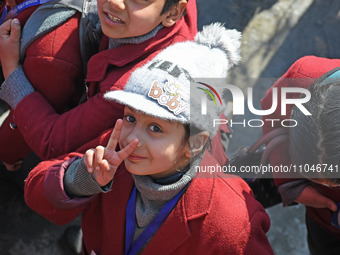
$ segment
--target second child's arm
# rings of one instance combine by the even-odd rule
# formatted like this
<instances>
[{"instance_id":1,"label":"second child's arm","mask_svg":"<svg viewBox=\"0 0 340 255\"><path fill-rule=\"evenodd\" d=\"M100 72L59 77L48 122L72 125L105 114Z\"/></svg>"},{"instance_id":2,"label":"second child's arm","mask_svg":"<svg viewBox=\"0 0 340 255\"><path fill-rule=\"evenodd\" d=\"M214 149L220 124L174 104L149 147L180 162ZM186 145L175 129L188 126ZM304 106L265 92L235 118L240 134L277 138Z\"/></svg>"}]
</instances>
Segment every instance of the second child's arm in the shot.
<instances>
[{"instance_id":1,"label":"second child's arm","mask_svg":"<svg viewBox=\"0 0 340 255\"><path fill-rule=\"evenodd\" d=\"M3 23L0 27L0 59L2 67L3 73L5 80L19 65L19 53L20 41L21 31L20 24L18 19L10 19Z\"/></svg>"},{"instance_id":2,"label":"second child's arm","mask_svg":"<svg viewBox=\"0 0 340 255\"><path fill-rule=\"evenodd\" d=\"M312 186L308 186L303 189L303 190L299 196L296 201L297 202L306 206L317 208L327 208L331 210L332 211L336 211L337 207L336 203L332 200L323 195L313 187Z\"/></svg>"}]
</instances>

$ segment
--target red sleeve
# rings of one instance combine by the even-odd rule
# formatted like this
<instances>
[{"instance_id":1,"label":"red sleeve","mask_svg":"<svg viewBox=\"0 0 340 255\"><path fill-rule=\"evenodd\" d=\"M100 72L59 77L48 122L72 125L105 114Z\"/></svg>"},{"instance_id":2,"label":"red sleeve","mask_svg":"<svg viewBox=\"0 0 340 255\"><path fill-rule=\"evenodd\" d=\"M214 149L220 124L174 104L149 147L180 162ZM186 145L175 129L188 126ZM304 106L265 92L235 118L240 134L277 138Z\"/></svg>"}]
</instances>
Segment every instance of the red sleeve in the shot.
<instances>
[{"instance_id":1,"label":"red sleeve","mask_svg":"<svg viewBox=\"0 0 340 255\"><path fill-rule=\"evenodd\" d=\"M64 191L63 184L63 180L64 172L73 161L81 156L80 154L73 153L62 159L42 162L29 173L25 183L25 202L30 208L49 220L59 225L67 224L78 216L91 200L91 198L80 198L72 199L68 197Z\"/></svg>"},{"instance_id":2,"label":"red sleeve","mask_svg":"<svg viewBox=\"0 0 340 255\"><path fill-rule=\"evenodd\" d=\"M38 38L28 47L23 64L24 72L28 79L37 91L46 99L56 112L60 113L64 112L77 105L83 92L83 86L82 61L80 52L79 31L78 32L80 14L79 12L66 22L50 32ZM31 144L26 143L21 133L25 129L17 130L19 129L12 130L9 123L14 122L12 111L0 129L0 144L6 144L0 148L0 160L10 164L27 156L31 150L30 148ZM45 153L47 157L43 157L44 159L48 158L48 152L44 153L38 152L39 156ZM32 116L39 112L31 112ZM57 154L51 154L51 156L57 156ZM38 121L35 125L39 125Z\"/></svg>"},{"instance_id":3,"label":"red sleeve","mask_svg":"<svg viewBox=\"0 0 340 255\"><path fill-rule=\"evenodd\" d=\"M274 87L278 88L278 106L276 110L273 114L263 117L264 122L263 131L263 135L281 126L280 122L276 121L274 125L269 121L265 121L268 119L277 119L282 120L291 118L290 117L292 106L287 104L286 115L281 115L281 105L280 88L285 87L298 87L307 88L318 78L329 71L340 66L340 59L328 59L311 56L307 56L296 61L288 70L267 92L265 96L261 101L261 105L262 109L269 109L272 104L272 96ZM272 151L270 158L270 165L287 165L291 163L289 152L289 143L287 141ZM276 184L279 185L290 181L291 179L280 178L276 175L274 175ZM295 93L286 95L289 98L297 98L299 95Z\"/></svg>"},{"instance_id":4,"label":"red sleeve","mask_svg":"<svg viewBox=\"0 0 340 255\"><path fill-rule=\"evenodd\" d=\"M18 161L24 159L31 151L31 150L26 143L19 130L17 129L11 129L10 126L13 121L13 111L9 111L11 112L1 125L0 128L0 144L6 146L0 146L0 161L4 162L8 164L13 164Z\"/></svg>"},{"instance_id":5,"label":"red sleeve","mask_svg":"<svg viewBox=\"0 0 340 255\"><path fill-rule=\"evenodd\" d=\"M102 97L106 91L114 89L120 89L124 87L132 71L151 59L161 50L168 45L180 41L190 39L197 27L187 28L188 24L176 23L173 29L166 29L161 31L153 40L153 42L147 41L136 46L124 45L119 51L114 49L102 52L93 56L89 62L88 69L87 80L90 84L88 92L89 99L84 103L64 113L60 114L53 109L45 98L38 92L33 93L24 98L16 107L14 113L14 120L27 144L37 155L43 159L53 158L76 150L80 147L99 136L103 131L113 127L117 119L123 117L123 106L106 100ZM195 13L195 1L189 1L187 15ZM193 25L197 19L193 16L189 23ZM162 36L167 30L171 31L168 35Z\"/></svg>"},{"instance_id":6,"label":"red sleeve","mask_svg":"<svg viewBox=\"0 0 340 255\"><path fill-rule=\"evenodd\" d=\"M270 244L266 235L269 230L270 226L270 219L267 213L263 207L255 199L253 194L250 189L248 185L243 182L239 182L239 186L243 187L242 196L245 200L244 207L239 207L239 210L243 210L238 215L244 215L243 224L239 224L236 228L235 232L239 233L235 239L239 242L239 249L237 254L252 254L265 255L274 254Z\"/></svg>"},{"instance_id":7,"label":"red sleeve","mask_svg":"<svg viewBox=\"0 0 340 255\"><path fill-rule=\"evenodd\" d=\"M243 254L251 254L255 255L256 254L261 255L268 254L274 254L270 244L267 238L266 233L268 232L270 225L270 221L268 215L263 211L258 211L251 217L249 221L250 229L250 233L245 235L245 231L241 231L239 238L245 238L249 238Z\"/></svg>"},{"instance_id":8,"label":"red sleeve","mask_svg":"<svg viewBox=\"0 0 340 255\"><path fill-rule=\"evenodd\" d=\"M123 117L123 108L121 105L108 101L103 98L103 94L100 93L92 97L84 103L63 114L57 114L40 93L35 92L23 99L18 105L15 110L15 121L23 135L27 143L38 156L43 159L47 159L56 157L72 151L75 151L84 144L98 137L103 131L113 127L117 119Z\"/></svg>"},{"instance_id":9,"label":"red sleeve","mask_svg":"<svg viewBox=\"0 0 340 255\"><path fill-rule=\"evenodd\" d=\"M77 105L81 96L84 91L83 72L83 65L80 51L79 30L79 25L80 13L76 13L74 16L61 25L50 32L38 38L28 47L23 65L23 69L27 78L35 89L41 93L58 113L64 112Z\"/></svg>"}]
</instances>

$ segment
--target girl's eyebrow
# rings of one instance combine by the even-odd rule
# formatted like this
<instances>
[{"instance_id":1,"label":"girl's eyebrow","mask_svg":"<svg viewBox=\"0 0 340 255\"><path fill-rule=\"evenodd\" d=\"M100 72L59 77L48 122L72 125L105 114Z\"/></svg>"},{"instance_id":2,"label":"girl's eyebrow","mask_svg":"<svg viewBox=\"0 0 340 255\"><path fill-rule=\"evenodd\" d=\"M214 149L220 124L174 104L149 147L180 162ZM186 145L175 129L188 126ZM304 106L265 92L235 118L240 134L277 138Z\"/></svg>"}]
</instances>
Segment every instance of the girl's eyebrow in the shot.
<instances>
[{"instance_id":1,"label":"girl's eyebrow","mask_svg":"<svg viewBox=\"0 0 340 255\"><path fill-rule=\"evenodd\" d=\"M126 105L125 107L133 114L139 114L144 116L149 119L149 121L154 123L155 124L161 126L163 128L164 124L163 126L163 121L166 121L163 119L161 119L151 115L145 114L144 112L140 111L137 109L132 108ZM178 122L167 121L166 122L172 123L176 123ZM124 113L125 115L125 112Z\"/></svg>"}]
</instances>

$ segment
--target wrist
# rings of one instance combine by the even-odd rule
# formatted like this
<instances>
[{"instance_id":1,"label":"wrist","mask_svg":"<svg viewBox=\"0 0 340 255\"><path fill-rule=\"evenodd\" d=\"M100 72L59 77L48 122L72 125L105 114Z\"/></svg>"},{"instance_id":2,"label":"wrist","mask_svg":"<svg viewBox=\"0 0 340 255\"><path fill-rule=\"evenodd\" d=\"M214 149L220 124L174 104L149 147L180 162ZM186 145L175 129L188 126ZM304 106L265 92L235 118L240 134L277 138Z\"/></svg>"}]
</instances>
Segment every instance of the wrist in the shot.
<instances>
[{"instance_id":1,"label":"wrist","mask_svg":"<svg viewBox=\"0 0 340 255\"><path fill-rule=\"evenodd\" d=\"M1 99L7 103L12 109L15 109L18 103L24 98L30 94L34 92L34 89L30 83L27 79L21 66L20 66L10 74L1 86L0 95L0 99Z\"/></svg>"},{"instance_id":2,"label":"wrist","mask_svg":"<svg viewBox=\"0 0 340 255\"><path fill-rule=\"evenodd\" d=\"M5 79L7 79L7 77L19 67L19 62L15 62L11 63L10 62L6 62L6 64L2 66L3 74Z\"/></svg>"}]
</instances>

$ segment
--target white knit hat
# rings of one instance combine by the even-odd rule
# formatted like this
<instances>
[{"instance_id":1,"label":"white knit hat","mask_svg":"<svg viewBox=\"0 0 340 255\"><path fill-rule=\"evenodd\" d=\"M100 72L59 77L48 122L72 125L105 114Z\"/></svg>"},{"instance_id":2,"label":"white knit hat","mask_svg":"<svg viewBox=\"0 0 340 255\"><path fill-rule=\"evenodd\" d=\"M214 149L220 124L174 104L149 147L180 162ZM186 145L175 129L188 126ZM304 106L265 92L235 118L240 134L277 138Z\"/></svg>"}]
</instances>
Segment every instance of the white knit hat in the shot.
<instances>
[{"instance_id":1,"label":"white knit hat","mask_svg":"<svg viewBox=\"0 0 340 255\"><path fill-rule=\"evenodd\" d=\"M204 27L202 31L196 34L194 41L181 42L170 46L161 52L152 60L143 66L135 70L132 74L123 90L111 91L106 93L104 97L109 100L113 100L149 115L159 118L193 125L200 130L205 130L209 132L212 137L215 133L218 127L213 127L212 122L213 118L218 118L219 114L223 112L223 106L215 105L212 100L206 100L208 105L209 111L208 115L203 118L200 114L202 95L209 96L206 92L207 87L194 81L198 78L226 78L228 70L240 60L239 52L241 33L235 30L228 30L219 23L215 23ZM195 87L200 87L206 89L204 91ZM190 84L192 89L190 94Z\"/></svg>"}]
</instances>

